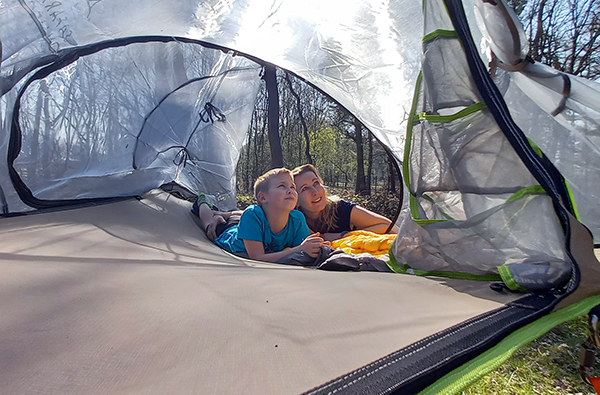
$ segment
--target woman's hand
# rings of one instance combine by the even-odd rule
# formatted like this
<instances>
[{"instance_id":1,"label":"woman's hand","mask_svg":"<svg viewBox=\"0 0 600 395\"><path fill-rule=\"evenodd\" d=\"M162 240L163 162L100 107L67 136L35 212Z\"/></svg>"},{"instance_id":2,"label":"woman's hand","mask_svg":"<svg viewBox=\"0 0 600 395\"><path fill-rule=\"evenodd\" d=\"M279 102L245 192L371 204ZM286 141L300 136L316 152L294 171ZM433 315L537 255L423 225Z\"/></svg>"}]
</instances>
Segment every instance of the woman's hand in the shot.
<instances>
[{"instance_id":1,"label":"woman's hand","mask_svg":"<svg viewBox=\"0 0 600 395\"><path fill-rule=\"evenodd\" d=\"M206 232L208 239L214 242L216 238L216 229L219 224L225 224L226 222L222 215L214 215L208 222L208 224L206 228Z\"/></svg>"}]
</instances>

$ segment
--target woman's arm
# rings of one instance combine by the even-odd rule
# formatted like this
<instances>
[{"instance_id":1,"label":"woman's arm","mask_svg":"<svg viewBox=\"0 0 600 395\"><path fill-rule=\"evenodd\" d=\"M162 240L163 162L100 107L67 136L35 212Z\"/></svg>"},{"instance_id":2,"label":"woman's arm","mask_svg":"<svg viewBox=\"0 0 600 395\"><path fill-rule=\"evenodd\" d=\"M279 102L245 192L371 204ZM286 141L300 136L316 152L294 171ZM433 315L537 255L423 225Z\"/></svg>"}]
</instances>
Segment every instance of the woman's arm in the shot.
<instances>
[{"instance_id":1,"label":"woman's arm","mask_svg":"<svg viewBox=\"0 0 600 395\"><path fill-rule=\"evenodd\" d=\"M354 229L365 230L381 234L385 233L391 222L389 219L379 214L375 213L360 206L356 205L351 211L350 220L350 226ZM399 229L398 225L394 225L388 233L398 233Z\"/></svg>"},{"instance_id":2,"label":"woman's arm","mask_svg":"<svg viewBox=\"0 0 600 395\"><path fill-rule=\"evenodd\" d=\"M244 211L240 211L222 212L214 211L206 204L201 204L199 207L198 216L199 216L202 228L206 233L209 240L214 241L216 238L216 228L219 224L226 223L226 220L232 215L241 215Z\"/></svg>"},{"instance_id":3,"label":"woman's arm","mask_svg":"<svg viewBox=\"0 0 600 395\"><path fill-rule=\"evenodd\" d=\"M223 217L226 220L233 215L237 215L241 216L243 214L243 210L234 210L232 211L228 211L222 212L224 211L218 211L217 213Z\"/></svg>"}]
</instances>

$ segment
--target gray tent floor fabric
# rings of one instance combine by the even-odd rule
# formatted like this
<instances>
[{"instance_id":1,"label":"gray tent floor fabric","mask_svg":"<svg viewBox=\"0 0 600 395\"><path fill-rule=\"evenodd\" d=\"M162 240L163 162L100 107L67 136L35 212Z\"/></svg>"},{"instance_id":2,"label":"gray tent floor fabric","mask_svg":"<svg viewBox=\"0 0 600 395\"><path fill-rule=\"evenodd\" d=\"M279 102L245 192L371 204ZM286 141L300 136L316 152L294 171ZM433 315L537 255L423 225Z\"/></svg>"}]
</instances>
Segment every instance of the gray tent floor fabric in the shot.
<instances>
[{"instance_id":1,"label":"gray tent floor fabric","mask_svg":"<svg viewBox=\"0 0 600 395\"><path fill-rule=\"evenodd\" d=\"M496 308L520 296L491 291L488 283L372 272L332 272L251 261L228 254L208 241L190 212L190 204L161 191L152 191L141 198L98 206L10 218L0 219L0 394L291 394L306 391L464 320Z\"/></svg>"}]
</instances>

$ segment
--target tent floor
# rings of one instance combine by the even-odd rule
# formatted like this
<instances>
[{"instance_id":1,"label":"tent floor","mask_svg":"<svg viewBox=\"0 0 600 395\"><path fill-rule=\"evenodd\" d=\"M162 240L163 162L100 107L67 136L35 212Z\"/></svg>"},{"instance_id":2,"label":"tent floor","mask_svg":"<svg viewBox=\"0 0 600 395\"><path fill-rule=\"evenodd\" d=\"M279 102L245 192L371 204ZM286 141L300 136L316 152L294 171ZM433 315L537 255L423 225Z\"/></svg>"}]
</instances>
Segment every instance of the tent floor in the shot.
<instances>
[{"instance_id":1,"label":"tent floor","mask_svg":"<svg viewBox=\"0 0 600 395\"><path fill-rule=\"evenodd\" d=\"M226 253L208 241L189 211L190 204L161 191L153 191L139 200L134 199L98 206L2 219L0 223L0 394L186 394L290 394L305 391L469 318L498 307L520 296L493 292L487 283L368 272L329 272L244 260Z\"/></svg>"}]
</instances>

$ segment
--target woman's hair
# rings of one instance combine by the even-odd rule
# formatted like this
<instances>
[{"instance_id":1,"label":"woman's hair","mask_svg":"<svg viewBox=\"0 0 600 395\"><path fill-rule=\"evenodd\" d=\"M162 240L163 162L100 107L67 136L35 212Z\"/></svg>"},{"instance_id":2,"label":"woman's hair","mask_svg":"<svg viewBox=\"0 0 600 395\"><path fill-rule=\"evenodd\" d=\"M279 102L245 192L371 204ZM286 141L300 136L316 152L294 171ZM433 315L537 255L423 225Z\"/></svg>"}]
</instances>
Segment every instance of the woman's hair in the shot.
<instances>
[{"instance_id":1,"label":"woman's hair","mask_svg":"<svg viewBox=\"0 0 600 395\"><path fill-rule=\"evenodd\" d=\"M330 197L327 193L325 186L321 177L314 165L310 164L306 164L292 169L292 176L295 177L308 172L313 172L320 183L325 189L326 197L326 206L321 212L317 221L310 229L316 232L326 233L335 227L337 219L337 199ZM301 207L297 208L302 211ZM298 191L299 195L300 191Z\"/></svg>"}]
</instances>

